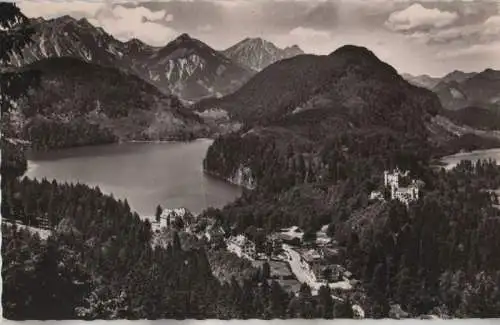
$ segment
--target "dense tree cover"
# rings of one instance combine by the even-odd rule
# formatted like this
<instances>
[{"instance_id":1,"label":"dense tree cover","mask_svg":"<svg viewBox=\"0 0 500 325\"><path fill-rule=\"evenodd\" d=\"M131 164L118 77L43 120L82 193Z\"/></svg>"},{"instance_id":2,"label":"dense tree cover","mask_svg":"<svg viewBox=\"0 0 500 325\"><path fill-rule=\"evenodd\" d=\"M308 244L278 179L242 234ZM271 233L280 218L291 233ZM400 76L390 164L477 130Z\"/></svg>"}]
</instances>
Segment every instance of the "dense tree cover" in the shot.
<instances>
[{"instance_id":1,"label":"dense tree cover","mask_svg":"<svg viewBox=\"0 0 500 325\"><path fill-rule=\"evenodd\" d=\"M422 145L421 139L385 128L354 129L337 133L330 131L330 136L321 138L317 127L313 125L299 125L301 133L284 131L262 132L258 129L243 135L233 134L218 138L208 150L204 166L207 171L226 178L232 178L242 166L250 168L252 176L258 185L257 189L222 209L223 218L228 223L227 227L234 224L241 232L251 225L264 228L269 232L286 226L297 225L308 231L317 230L320 226L349 216L344 210L337 207L341 200L350 210L367 201L371 191L380 187L384 170L398 167L411 170L414 176L424 177L427 169L426 165L431 155L429 147ZM308 134L309 138L299 135Z\"/></svg>"},{"instance_id":2,"label":"dense tree cover","mask_svg":"<svg viewBox=\"0 0 500 325\"><path fill-rule=\"evenodd\" d=\"M21 143L17 143L8 139L3 135L0 140L1 146L1 168L2 182L4 182L6 177L15 177L23 175L27 169L27 161L25 155L25 148Z\"/></svg>"},{"instance_id":3,"label":"dense tree cover","mask_svg":"<svg viewBox=\"0 0 500 325\"><path fill-rule=\"evenodd\" d=\"M4 225L3 230L2 257L3 295L4 317L11 319L57 319L80 318L90 319L141 318L267 318L304 316L314 318L325 314L332 315L334 306L329 299L307 297L307 305L315 308L303 312L301 307L286 308L293 299L276 283L269 283L261 271L239 281L233 280L221 284L212 274L211 263L218 258L213 254L210 262L203 247L183 249L178 234L174 234L171 243L165 246L151 245L152 233L150 224L131 212L127 202L118 201L101 193L99 189L91 189L83 185L58 184L53 182L24 179L11 181L2 192L2 217L9 221L19 220L28 225L35 225L39 217L46 218L54 232L46 241L24 230ZM338 315L343 315L348 306L340 302L336 306Z\"/></svg>"},{"instance_id":4,"label":"dense tree cover","mask_svg":"<svg viewBox=\"0 0 500 325\"><path fill-rule=\"evenodd\" d=\"M500 313L500 281L500 261L496 249L500 244L500 212L496 195L490 190L500 188L500 169L493 161L481 161L476 164L465 161L449 172L432 170L423 168L419 177L425 181L421 199L408 209L398 202L373 203L368 200L369 192L382 182L381 177L363 179L362 170L350 170L353 176L345 180L337 180L334 185L313 184L297 186L274 195L259 190L245 194L240 199L217 212L228 228L232 227L237 232L243 232L249 226L261 227L268 232L287 226L297 225L309 233L330 221L328 233L339 242L346 265L362 283L368 297L365 307L367 314L373 317L388 317L392 304L399 304L413 316L429 313L459 317L498 317Z\"/></svg>"},{"instance_id":5,"label":"dense tree cover","mask_svg":"<svg viewBox=\"0 0 500 325\"><path fill-rule=\"evenodd\" d=\"M438 311L458 317L498 317L500 313L500 261L497 249L500 244L500 212L496 195L488 190L500 188L500 168L493 162L480 162L475 165L466 160L450 172L436 172L427 186L425 197L408 210L398 203L387 204L377 211L366 210L342 225L337 225L336 237L347 250L348 261L351 267L364 282L374 302L372 311L374 316L386 316L391 302L396 302L413 315Z\"/></svg>"},{"instance_id":6,"label":"dense tree cover","mask_svg":"<svg viewBox=\"0 0 500 325\"><path fill-rule=\"evenodd\" d=\"M39 234L33 235L28 231L14 227L8 227L2 224L2 275L3 281L2 304L4 317L11 319L47 319L56 318L65 319L74 317L74 309L91 290L89 273L81 262L83 250L77 246L71 235L63 236L57 239L52 237L45 241L40 240Z\"/></svg>"},{"instance_id":7,"label":"dense tree cover","mask_svg":"<svg viewBox=\"0 0 500 325\"><path fill-rule=\"evenodd\" d=\"M22 137L33 142L34 150L47 149L114 142L121 140L183 139L187 140L206 135L208 130L198 116L185 109L177 98L164 95L153 86L135 76L127 74L121 70L81 61L74 58L63 57L42 60L22 69L18 74L22 75L36 73L40 76L40 87L30 89L19 105L25 123L20 126Z\"/></svg>"},{"instance_id":8,"label":"dense tree cover","mask_svg":"<svg viewBox=\"0 0 500 325\"><path fill-rule=\"evenodd\" d=\"M115 142L119 139L108 129L103 128L97 124L91 123L82 117L74 118L70 122L53 120L42 117L37 117L32 119L24 126L23 133L23 138L29 141L33 150L38 151L61 148L111 143Z\"/></svg>"},{"instance_id":9,"label":"dense tree cover","mask_svg":"<svg viewBox=\"0 0 500 325\"><path fill-rule=\"evenodd\" d=\"M446 145L438 148L435 151L436 156L440 157L454 154L461 151L465 151L482 150L500 147L500 140L494 137L490 137L486 136L484 137L473 134L465 134L458 137L451 139L447 141Z\"/></svg>"},{"instance_id":10,"label":"dense tree cover","mask_svg":"<svg viewBox=\"0 0 500 325\"><path fill-rule=\"evenodd\" d=\"M262 125L282 119L285 115L312 108L342 108L344 114L361 123L385 123L391 120L394 127L400 130L412 130L419 126L420 120L430 114L436 114L440 106L438 98L430 91L409 85L397 73L395 69L380 60L368 49L347 44L327 56L303 55L280 61L263 70L237 91L216 101L207 101L197 106L200 110L215 107L228 111L233 118L244 123Z\"/></svg>"},{"instance_id":11,"label":"dense tree cover","mask_svg":"<svg viewBox=\"0 0 500 325\"><path fill-rule=\"evenodd\" d=\"M468 106L457 110L443 110L443 114L459 125L466 125L475 128L489 130L496 130L500 129L500 111L494 109L490 109L481 107Z\"/></svg>"}]
</instances>

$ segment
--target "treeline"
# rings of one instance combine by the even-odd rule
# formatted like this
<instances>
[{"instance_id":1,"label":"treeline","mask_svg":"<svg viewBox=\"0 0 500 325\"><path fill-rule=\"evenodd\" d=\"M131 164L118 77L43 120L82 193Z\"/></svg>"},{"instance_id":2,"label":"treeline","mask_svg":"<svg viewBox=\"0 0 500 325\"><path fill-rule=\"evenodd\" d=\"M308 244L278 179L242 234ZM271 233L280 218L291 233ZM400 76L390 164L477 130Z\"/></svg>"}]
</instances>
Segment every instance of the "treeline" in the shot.
<instances>
[{"instance_id":1,"label":"treeline","mask_svg":"<svg viewBox=\"0 0 500 325\"><path fill-rule=\"evenodd\" d=\"M243 280L242 286L234 280L221 285L212 274L211 267L203 248L182 250L178 234L174 235L172 242L165 247L151 245L152 233L150 224L131 212L127 202L118 201L101 193L99 189L91 189L83 185L58 184L44 180L40 182L25 178L21 180L14 179L4 183L2 194L2 217L8 221L18 220L28 224L39 216L47 219L54 233L45 241L40 239L38 234L32 234L15 226L3 226L2 259L3 292L2 297L4 318L13 319L96 319L225 318L334 317L347 317L351 306L348 301L333 303L329 297L312 297L308 288L303 288L304 294L298 297L288 294L276 283L272 283L259 272L257 276Z\"/></svg>"},{"instance_id":2,"label":"treeline","mask_svg":"<svg viewBox=\"0 0 500 325\"><path fill-rule=\"evenodd\" d=\"M428 170L427 163L431 154L429 148L423 145L421 139L387 129L374 128L353 130L323 138L321 143L309 142L303 138L295 139L285 132L262 133L232 134L216 139L208 151L204 165L206 169L225 178L231 178L241 166L250 168L258 186L256 190L245 194L238 200L222 209L220 213L228 228L233 224L240 232L252 225L263 228L268 232L287 226L297 225L308 231L318 230L321 225L345 219L349 216L347 210L353 210L367 203L370 192L379 188L383 182L383 171L397 167L411 170L414 177L425 178Z\"/></svg>"},{"instance_id":3,"label":"treeline","mask_svg":"<svg viewBox=\"0 0 500 325\"><path fill-rule=\"evenodd\" d=\"M52 149L101 144L113 143L119 140L111 131L96 124L92 124L82 117L78 117L66 122L56 120L52 120L41 117L37 117L29 121L24 127L23 131L24 135L23 138L31 142L31 149L38 151Z\"/></svg>"},{"instance_id":4,"label":"treeline","mask_svg":"<svg viewBox=\"0 0 500 325\"><path fill-rule=\"evenodd\" d=\"M419 173L424 169L434 152L424 133L399 132L389 127L377 126L359 128L354 126L348 120L340 118L343 113L330 108L305 111L286 117L274 126L259 127L230 134L217 138L208 150L203 167L209 172L227 179L233 177L240 167L250 168L257 184L265 192L278 192L304 183L331 182L354 177L361 179L370 177L374 174L382 173L386 169L397 166Z\"/></svg>"},{"instance_id":5,"label":"treeline","mask_svg":"<svg viewBox=\"0 0 500 325\"><path fill-rule=\"evenodd\" d=\"M443 110L443 114L459 125L466 125L475 128L487 130L496 130L500 129L500 112L493 108L490 109L486 108L471 106L470 106L456 110Z\"/></svg>"},{"instance_id":6,"label":"treeline","mask_svg":"<svg viewBox=\"0 0 500 325\"><path fill-rule=\"evenodd\" d=\"M20 143L16 143L14 140L8 139L4 136L0 137L1 153L1 168L2 182L5 182L5 177L15 177L20 176L26 172L27 168L27 162L25 152L25 146Z\"/></svg>"}]
</instances>

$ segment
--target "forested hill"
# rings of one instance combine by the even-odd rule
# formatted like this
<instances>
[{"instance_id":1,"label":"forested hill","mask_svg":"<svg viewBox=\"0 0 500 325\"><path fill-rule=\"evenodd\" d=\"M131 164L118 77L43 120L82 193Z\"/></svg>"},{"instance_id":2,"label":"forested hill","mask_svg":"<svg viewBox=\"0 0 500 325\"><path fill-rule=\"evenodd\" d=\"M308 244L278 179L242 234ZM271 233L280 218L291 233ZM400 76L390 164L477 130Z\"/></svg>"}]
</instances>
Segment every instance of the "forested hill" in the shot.
<instances>
[{"instance_id":1,"label":"forested hill","mask_svg":"<svg viewBox=\"0 0 500 325\"><path fill-rule=\"evenodd\" d=\"M396 164L413 168L423 164L433 156L472 148L477 149L499 144L498 140L484 139L476 135L456 134L452 129L453 123L442 116L435 118L444 112L437 95L429 90L412 85L399 75L394 68L380 60L366 48L347 45L326 56L302 55L275 63L258 74L238 91L221 99L200 102L196 107L197 111L214 110L225 110L233 120L244 123L240 132L218 138L208 152L204 165L208 172L234 181L243 170L251 170L252 178L258 183L269 181L274 187L281 183L273 181L276 174L287 186L305 180L314 181L328 177L344 177L343 167L350 169L357 164L371 162L372 166L366 166L371 172L380 171ZM337 175L331 175L333 169Z\"/></svg>"},{"instance_id":2,"label":"forested hill","mask_svg":"<svg viewBox=\"0 0 500 325\"><path fill-rule=\"evenodd\" d=\"M20 74L30 74L37 73L41 83L29 91L18 103L19 111L10 114L17 128L12 130L15 136L31 141L34 149L45 149L104 143L125 140L190 139L208 134L207 129L199 118L185 109L177 98L160 93L155 87L137 77L111 67L104 67L73 58L66 57L41 60L22 69Z\"/></svg>"},{"instance_id":3,"label":"forested hill","mask_svg":"<svg viewBox=\"0 0 500 325\"><path fill-rule=\"evenodd\" d=\"M411 85L398 75L394 68L379 60L372 52L365 48L348 45L340 48L328 56L302 55L275 63L258 74L239 90L217 101L209 103L207 107L200 103L198 110L216 108L225 110L235 119L248 124L261 124L279 119L304 110L326 108L334 109L342 107L342 114L353 117L352 121L372 120L399 115L398 120L403 120L403 116L411 113L411 117L421 119L428 114L436 114L440 107L438 98L431 92Z\"/></svg>"},{"instance_id":4,"label":"forested hill","mask_svg":"<svg viewBox=\"0 0 500 325\"><path fill-rule=\"evenodd\" d=\"M257 183L268 182L274 187L287 187L296 183L343 178L358 164L370 163L368 171L380 171L396 164L416 166L431 157L429 138L433 136L428 127L434 115L441 109L437 96L428 90L411 85L398 75L394 68L381 61L370 51L362 47L344 46L328 56L303 55L273 64L255 77L239 91L211 105L217 108L226 109L233 118L243 121L246 125L239 133L227 135L216 140L209 150L205 162L206 171L227 179L232 178L242 167L249 167ZM277 176L282 182L275 182Z\"/></svg>"}]
</instances>

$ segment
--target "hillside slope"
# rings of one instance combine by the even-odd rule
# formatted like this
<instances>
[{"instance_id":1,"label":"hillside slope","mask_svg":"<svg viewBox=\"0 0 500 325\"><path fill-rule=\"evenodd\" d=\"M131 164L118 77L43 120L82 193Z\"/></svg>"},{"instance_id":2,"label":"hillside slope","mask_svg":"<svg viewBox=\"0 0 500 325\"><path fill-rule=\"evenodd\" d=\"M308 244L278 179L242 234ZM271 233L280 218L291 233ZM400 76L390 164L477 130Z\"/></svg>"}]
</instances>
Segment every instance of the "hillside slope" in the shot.
<instances>
[{"instance_id":1,"label":"hillside slope","mask_svg":"<svg viewBox=\"0 0 500 325\"><path fill-rule=\"evenodd\" d=\"M135 76L113 68L96 65L71 58L52 58L39 61L22 69L22 73L39 73L40 85L34 89L30 89L25 99L20 103L21 115L18 132L21 137L32 142L35 149L41 149L127 140L188 139L206 134L207 130L197 116L185 110L177 98L160 93L155 87Z\"/></svg>"}]
</instances>

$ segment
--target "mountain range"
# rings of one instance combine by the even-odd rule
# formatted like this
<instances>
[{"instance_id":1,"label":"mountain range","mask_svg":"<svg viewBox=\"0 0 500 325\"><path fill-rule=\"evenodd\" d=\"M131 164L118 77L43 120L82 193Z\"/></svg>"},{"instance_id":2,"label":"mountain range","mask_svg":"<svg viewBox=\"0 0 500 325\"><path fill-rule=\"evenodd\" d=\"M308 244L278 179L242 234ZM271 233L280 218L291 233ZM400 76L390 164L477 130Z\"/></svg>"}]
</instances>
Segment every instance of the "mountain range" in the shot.
<instances>
[{"instance_id":1,"label":"mountain range","mask_svg":"<svg viewBox=\"0 0 500 325\"><path fill-rule=\"evenodd\" d=\"M484 71L470 75L464 78L448 80L444 79L435 86L433 90L438 94L444 107L453 110L460 109L472 106L477 106L489 109L500 110L500 71L489 69L484 70Z\"/></svg>"},{"instance_id":2,"label":"mountain range","mask_svg":"<svg viewBox=\"0 0 500 325\"><path fill-rule=\"evenodd\" d=\"M441 83L459 82L460 83L473 76L477 73L475 72L466 72L456 70L442 77L432 77L428 75L422 75L414 76L410 74L405 73L401 75L409 82L417 86L420 86L432 90Z\"/></svg>"},{"instance_id":3,"label":"mountain range","mask_svg":"<svg viewBox=\"0 0 500 325\"><path fill-rule=\"evenodd\" d=\"M251 71L231 61L207 45L184 34L163 47L152 47L136 39L123 43L114 38L102 29L94 26L85 19L77 20L67 15L53 20L36 19L31 21L36 33L30 46L24 49L22 57L14 54L11 62L18 66L22 66L44 58L69 56L100 65L115 67L140 77L155 86L165 94L173 94L183 99L193 100L206 96L215 96L228 93L237 88L252 75Z\"/></svg>"},{"instance_id":4,"label":"mountain range","mask_svg":"<svg viewBox=\"0 0 500 325\"><path fill-rule=\"evenodd\" d=\"M500 129L500 121L498 117L500 114L500 71L491 69L487 69L481 72L465 72L456 70L440 78L431 77L426 75L414 76L407 74L403 74L403 77L411 83L415 85L429 89L437 94L443 107L445 108L444 114L452 119L455 123L481 129Z\"/></svg>"},{"instance_id":5,"label":"mountain range","mask_svg":"<svg viewBox=\"0 0 500 325\"><path fill-rule=\"evenodd\" d=\"M12 54L11 61L15 66L23 67L48 58L70 57L92 65L92 69L107 68L106 73L121 71L125 79L135 76L152 85L164 95L173 95L188 103L199 102L194 105L195 112L209 122L206 112L215 112L233 125L238 123L248 125L269 123L312 109L334 109L350 123L337 125L342 129L351 123L358 124L381 119L388 114L396 116L405 110L389 109L402 104L399 99L385 92L390 88L394 94L404 94L405 103L431 98L422 95L423 90L413 90L408 94L408 85L393 68L382 63L370 51L347 45L327 56L306 55L297 45L282 49L269 42L259 38L248 38L223 51L217 51L201 41L184 34L162 47L150 46L137 39L121 42L84 19L76 20L68 15L50 20L32 19L31 23L36 31L33 43L23 50L23 56ZM444 108L453 109L476 106L489 108L498 105L497 71L487 70L481 73L473 74L456 71L438 80L428 76L413 77L409 75L402 76L413 84L426 85L437 93ZM433 101L428 107L433 113L441 109L440 105ZM55 68L54 74L61 74L58 78L69 78L63 69ZM371 93L383 93L382 100L375 101ZM397 121L403 129L407 126L401 117ZM101 89L95 89L98 98L105 94Z\"/></svg>"},{"instance_id":6,"label":"mountain range","mask_svg":"<svg viewBox=\"0 0 500 325\"><path fill-rule=\"evenodd\" d=\"M236 90L255 74L255 65L261 68L278 60L302 53L296 46L282 50L265 40L257 41L261 46L250 40L238 44L235 50L217 51L206 44L184 33L163 47L150 46L137 39L121 42L105 32L102 28L93 26L87 19L77 20L69 16L64 16L49 20L41 18L32 19L31 24L36 33L31 44L23 50L22 56L14 53L11 56L11 63L17 66L23 66L45 58L70 56L91 63L114 67L136 75L155 86L165 94L173 94L184 100L193 101L206 97L220 97Z\"/></svg>"},{"instance_id":7,"label":"mountain range","mask_svg":"<svg viewBox=\"0 0 500 325\"><path fill-rule=\"evenodd\" d=\"M296 45L282 49L279 48L272 43L261 38L247 38L223 51L222 53L229 58L240 64L256 71L260 71L271 64L280 60L290 58L305 53Z\"/></svg>"}]
</instances>

